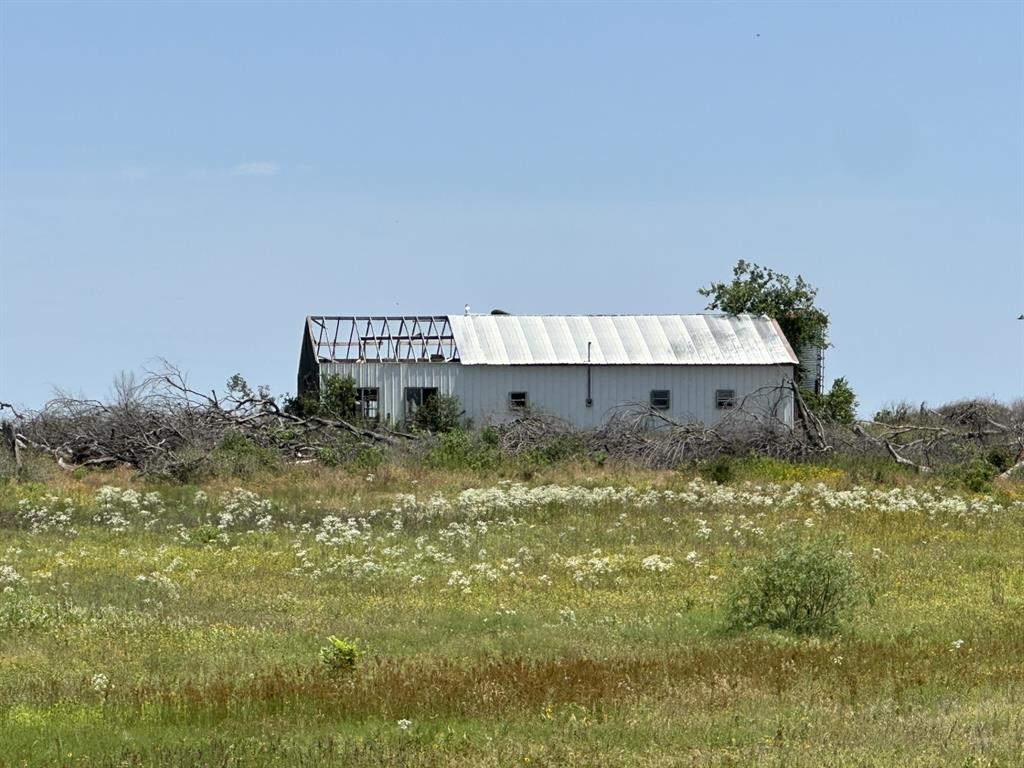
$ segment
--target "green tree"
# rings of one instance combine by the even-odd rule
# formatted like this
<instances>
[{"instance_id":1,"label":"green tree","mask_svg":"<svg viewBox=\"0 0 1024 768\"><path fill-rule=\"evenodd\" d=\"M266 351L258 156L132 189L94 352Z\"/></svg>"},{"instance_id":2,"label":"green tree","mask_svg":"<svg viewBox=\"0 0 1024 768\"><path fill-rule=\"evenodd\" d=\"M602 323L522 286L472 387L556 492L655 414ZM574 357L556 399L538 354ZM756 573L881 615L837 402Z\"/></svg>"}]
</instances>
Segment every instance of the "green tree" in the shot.
<instances>
[{"instance_id":1,"label":"green tree","mask_svg":"<svg viewBox=\"0 0 1024 768\"><path fill-rule=\"evenodd\" d=\"M321 400L321 411L324 415L338 419L350 419L356 415L357 394L354 380L351 376L329 375L324 378Z\"/></svg>"},{"instance_id":2,"label":"green tree","mask_svg":"<svg viewBox=\"0 0 1024 768\"><path fill-rule=\"evenodd\" d=\"M701 295L710 299L707 309L721 311L733 315L746 313L769 316L776 319L795 352L808 345L823 347L827 345L828 315L815 305L817 290L798 275L794 281L790 277L765 267L739 260L733 270L732 282L716 282L698 290Z\"/></svg>"},{"instance_id":3,"label":"green tree","mask_svg":"<svg viewBox=\"0 0 1024 768\"><path fill-rule=\"evenodd\" d=\"M825 416L830 420L837 423L849 425L853 423L856 417L857 398L854 392L844 377L835 379L830 390L825 399Z\"/></svg>"},{"instance_id":4,"label":"green tree","mask_svg":"<svg viewBox=\"0 0 1024 768\"><path fill-rule=\"evenodd\" d=\"M458 397L453 395L438 393L426 399L422 406L415 412L414 421L417 428L436 433L446 433L459 427L461 418L464 412Z\"/></svg>"},{"instance_id":5,"label":"green tree","mask_svg":"<svg viewBox=\"0 0 1024 768\"><path fill-rule=\"evenodd\" d=\"M817 394L809 390L801 390L801 394L810 410L819 418L828 422L851 425L856 418L857 397L844 376L835 380L829 392Z\"/></svg>"}]
</instances>

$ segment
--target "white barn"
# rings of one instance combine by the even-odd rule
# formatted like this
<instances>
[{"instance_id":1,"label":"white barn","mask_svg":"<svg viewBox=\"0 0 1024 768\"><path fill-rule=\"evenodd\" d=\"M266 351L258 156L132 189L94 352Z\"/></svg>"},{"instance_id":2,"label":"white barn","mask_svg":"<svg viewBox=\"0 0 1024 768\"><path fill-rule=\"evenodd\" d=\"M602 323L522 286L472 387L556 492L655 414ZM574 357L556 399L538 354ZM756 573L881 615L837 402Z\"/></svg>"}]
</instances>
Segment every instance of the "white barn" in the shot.
<instances>
[{"instance_id":1,"label":"white barn","mask_svg":"<svg viewBox=\"0 0 1024 768\"><path fill-rule=\"evenodd\" d=\"M770 318L746 315L487 315L390 317L376 316L308 316L303 335L298 382L299 395L318 393L326 376L350 376L356 384L362 415L396 425L410 418L418 406L438 392L458 396L467 417L477 425L502 422L528 409L558 417L581 429L600 425L619 409L639 405L653 408L676 422L713 424L735 411L792 426L794 409L791 386L799 361L776 321Z\"/></svg>"}]
</instances>

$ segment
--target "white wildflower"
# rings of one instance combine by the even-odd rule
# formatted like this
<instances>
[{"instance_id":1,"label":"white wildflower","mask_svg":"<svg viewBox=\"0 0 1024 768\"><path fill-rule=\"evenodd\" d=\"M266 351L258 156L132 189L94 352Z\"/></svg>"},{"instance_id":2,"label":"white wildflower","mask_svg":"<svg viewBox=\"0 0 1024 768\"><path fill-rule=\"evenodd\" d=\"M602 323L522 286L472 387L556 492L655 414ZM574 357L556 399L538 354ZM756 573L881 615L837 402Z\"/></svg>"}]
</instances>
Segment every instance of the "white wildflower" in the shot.
<instances>
[{"instance_id":1,"label":"white wildflower","mask_svg":"<svg viewBox=\"0 0 1024 768\"><path fill-rule=\"evenodd\" d=\"M659 573L664 572L672 568L674 564L672 558L664 558L657 554L653 554L643 559L641 563L641 567L646 570Z\"/></svg>"},{"instance_id":2,"label":"white wildflower","mask_svg":"<svg viewBox=\"0 0 1024 768\"><path fill-rule=\"evenodd\" d=\"M22 581L22 577L14 567L9 565L0 565L0 584L5 585L13 585Z\"/></svg>"},{"instance_id":3,"label":"white wildflower","mask_svg":"<svg viewBox=\"0 0 1024 768\"><path fill-rule=\"evenodd\" d=\"M91 686L96 693L105 694L109 691L111 687L108 676L103 673L95 673L91 679Z\"/></svg>"}]
</instances>

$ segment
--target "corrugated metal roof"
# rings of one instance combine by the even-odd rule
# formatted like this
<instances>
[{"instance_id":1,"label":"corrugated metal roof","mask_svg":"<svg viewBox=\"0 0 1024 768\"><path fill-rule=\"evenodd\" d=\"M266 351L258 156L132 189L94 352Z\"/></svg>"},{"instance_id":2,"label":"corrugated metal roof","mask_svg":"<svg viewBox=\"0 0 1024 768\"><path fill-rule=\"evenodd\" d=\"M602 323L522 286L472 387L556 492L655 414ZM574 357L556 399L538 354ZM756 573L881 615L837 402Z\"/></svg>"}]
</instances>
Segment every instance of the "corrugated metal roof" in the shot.
<instances>
[{"instance_id":1,"label":"corrugated metal roof","mask_svg":"<svg viewBox=\"0 0 1024 768\"><path fill-rule=\"evenodd\" d=\"M458 355L462 365L535 365L586 364L590 342L590 362L596 365L752 365L797 364L798 360L777 323L771 318L747 315L736 316L698 314L694 315L453 315L448 317L458 349Z\"/></svg>"}]
</instances>

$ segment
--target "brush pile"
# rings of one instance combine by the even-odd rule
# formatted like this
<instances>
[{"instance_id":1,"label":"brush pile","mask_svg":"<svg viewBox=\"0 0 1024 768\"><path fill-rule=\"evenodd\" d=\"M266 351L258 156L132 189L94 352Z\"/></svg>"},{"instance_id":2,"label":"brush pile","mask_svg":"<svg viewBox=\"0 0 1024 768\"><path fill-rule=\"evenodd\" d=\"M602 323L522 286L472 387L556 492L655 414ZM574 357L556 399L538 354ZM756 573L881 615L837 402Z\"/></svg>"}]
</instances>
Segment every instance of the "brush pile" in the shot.
<instances>
[{"instance_id":1,"label":"brush pile","mask_svg":"<svg viewBox=\"0 0 1024 768\"><path fill-rule=\"evenodd\" d=\"M597 429L576 430L566 421L532 410L490 428L500 455L511 457L540 452L553 460L589 456L650 468L674 468L723 456L759 455L798 461L825 454L879 456L926 474L934 468L983 460L1006 477L1024 473L1024 400L1010 406L987 400L964 400L935 409L902 405L880 411L873 420L840 425L816 417L797 390L782 387L757 394L757 409L737 403L714 425L676 421L644 404L627 404L608 414ZM291 402L280 403L265 387L251 389L240 376L232 377L225 394L196 392L178 369L167 363L140 382L127 375L115 382L113 395L105 402L61 394L37 411L20 413L0 402L0 412L13 416L2 423L3 440L19 468L26 448L51 455L62 468L122 465L151 475L184 478L202 471L216 451L226 446L302 463L354 455L369 447L391 448L414 440L430 446L431 434L400 432L375 422L341 419L322 412L311 415ZM792 426L784 415L790 403L796 411ZM765 417L765 397L775 404Z\"/></svg>"},{"instance_id":2,"label":"brush pile","mask_svg":"<svg viewBox=\"0 0 1024 768\"><path fill-rule=\"evenodd\" d=\"M38 411L21 413L0 402L0 410L8 410L15 418L4 423L5 441L20 466L22 449L33 449L52 455L62 468L125 465L152 475L175 477L190 476L220 446L232 444L272 450L296 461L310 461L323 449L344 442L357 445L391 444L414 437L373 424L363 425L320 415L305 416L278 402L265 388L251 389L239 375L229 381L226 394L198 392L189 386L184 375L169 363L140 382L127 375L115 381L113 396L106 402L60 394Z\"/></svg>"}]
</instances>

